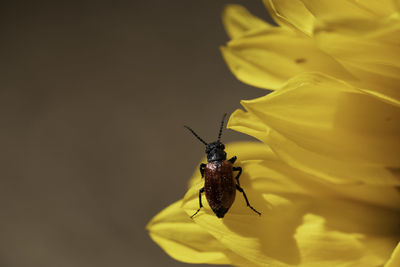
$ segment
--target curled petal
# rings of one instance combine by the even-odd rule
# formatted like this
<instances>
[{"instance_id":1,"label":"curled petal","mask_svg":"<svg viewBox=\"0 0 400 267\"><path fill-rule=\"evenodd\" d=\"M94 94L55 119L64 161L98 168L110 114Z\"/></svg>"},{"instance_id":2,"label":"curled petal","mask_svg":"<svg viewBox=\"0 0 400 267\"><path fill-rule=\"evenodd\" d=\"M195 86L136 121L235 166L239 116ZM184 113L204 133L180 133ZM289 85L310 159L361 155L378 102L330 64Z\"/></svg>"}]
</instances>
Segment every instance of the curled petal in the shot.
<instances>
[{"instance_id":1,"label":"curled petal","mask_svg":"<svg viewBox=\"0 0 400 267\"><path fill-rule=\"evenodd\" d=\"M256 31L261 29L269 28L273 26L269 24L255 16L252 15L247 9L242 6L238 5L227 5L224 10L222 16L223 23L226 31L230 38L233 39L240 37L247 33Z\"/></svg>"},{"instance_id":2,"label":"curled petal","mask_svg":"<svg viewBox=\"0 0 400 267\"><path fill-rule=\"evenodd\" d=\"M258 139L262 141L266 139L268 135L269 128L256 116L250 112L246 112L240 109L233 111L228 122L227 127L234 130L245 133Z\"/></svg>"}]
</instances>

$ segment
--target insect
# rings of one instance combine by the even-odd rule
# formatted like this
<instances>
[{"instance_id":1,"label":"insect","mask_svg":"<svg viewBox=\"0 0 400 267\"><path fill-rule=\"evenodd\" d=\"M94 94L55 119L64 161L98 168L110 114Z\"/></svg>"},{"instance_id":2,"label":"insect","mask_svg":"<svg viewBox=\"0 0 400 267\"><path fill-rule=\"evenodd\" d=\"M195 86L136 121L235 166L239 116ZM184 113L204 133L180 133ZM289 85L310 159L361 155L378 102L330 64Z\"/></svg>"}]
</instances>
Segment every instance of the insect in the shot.
<instances>
[{"instance_id":1,"label":"insect","mask_svg":"<svg viewBox=\"0 0 400 267\"><path fill-rule=\"evenodd\" d=\"M220 141L226 115L224 113L221 123L217 141L209 143L206 142L201 138L189 127L185 125L184 127L188 129L192 134L206 146L205 152L207 156L208 164L201 163L200 168L201 177L205 179L205 184L199 191L199 209L190 217L193 218L198 213L203 206L201 197L203 192L205 192L206 198L211 208L218 218L223 218L233 203L235 199L236 190L242 193L248 207L259 215L262 214L251 206L245 193L239 182L239 178L242 172L242 167L234 167L233 165L237 158L238 157L234 156L228 160L226 160L227 155L226 153L224 144ZM234 179L233 171L239 171Z\"/></svg>"}]
</instances>

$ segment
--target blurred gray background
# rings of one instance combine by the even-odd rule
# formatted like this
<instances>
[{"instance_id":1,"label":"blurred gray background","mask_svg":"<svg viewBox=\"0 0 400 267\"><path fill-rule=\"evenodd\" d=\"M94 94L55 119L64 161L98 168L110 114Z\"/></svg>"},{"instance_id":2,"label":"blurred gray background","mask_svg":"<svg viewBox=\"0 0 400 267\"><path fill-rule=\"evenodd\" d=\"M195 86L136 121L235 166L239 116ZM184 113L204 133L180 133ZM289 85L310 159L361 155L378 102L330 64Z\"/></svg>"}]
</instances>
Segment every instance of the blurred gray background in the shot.
<instances>
[{"instance_id":1,"label":"blurred gray background","mask_svg":"<svg viewBox=\"0 0 400 267\"><path fill-rule=\"evenodd\" d=\"M3 2L0 13L0 124L0 267L27 267L190 266L169 258L149 237L144 228L148 221L162 209L185 195L187 182L204 153L204 146L183 128L183 124L191 125L206 140L215 139L222 114L238 108L240 100L264 95L265 91L249 87L236 80L223 61L217 48L228 40L221 23L221 13L225 4L242 2L254 13L266 19L267 13L260 1L244 1L206 0L205 1L82 1L78 2L50 1ZM225 142L247 139L244 135L227 130L222 137Z\"/></svg>"}]
</instances>

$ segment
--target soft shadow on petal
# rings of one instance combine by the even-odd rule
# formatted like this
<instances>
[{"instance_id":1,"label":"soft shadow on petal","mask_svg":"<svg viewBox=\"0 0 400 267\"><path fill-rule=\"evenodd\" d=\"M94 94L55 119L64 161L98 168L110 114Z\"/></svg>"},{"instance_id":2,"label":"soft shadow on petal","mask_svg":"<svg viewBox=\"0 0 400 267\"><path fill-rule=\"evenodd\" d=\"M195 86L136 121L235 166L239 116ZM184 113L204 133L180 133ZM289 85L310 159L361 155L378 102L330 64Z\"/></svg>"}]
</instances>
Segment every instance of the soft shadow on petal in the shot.
<instances>
[{"instance_id":1,"label":"soft shadow on petal","mask_svg":"<svg viewBox=\"0 0 400 267\"><path fill-rule=\"evenodd\" d=\"M400 159L399 155L400 147L399 137L400 133L400 109L375 96L365 93L361 90L341 81L322 74L304 74L291 79L286 86L266 96L251 101L242 101L242 105L249 111L253 113L268 126L303 148L326 157L351 163L366 164L373 166L400 167Z\"/></svg>"},{"instance_id":2,"label":"soft shadow on petal","mask_svg":"<svg viewBox=\"0 0 400 267\"><path fill-rule=\"evenodd\" d=\"M310 196L314 198L340 198L364 203L366 205L372 205L386 209L400 210L400 196L399 192L395 187L386 185L377 186L373 184L362 184L356 183L350 184L346 183L340 184L328 182L325 180L289 166L278 158L270 159L261 160L247 160L242 163L242 167L246 169L251 181L252 186L258 191L284 195L289 194L293 194Z\"/></svg>"},{"instance_id":3,"label":"soft shadow on petal","mask_svg":"<svg viewBox=\"0 0 400 267\"><path fill-rule=\"evenodd\" d=\"M227 5L224 9L222 16L222 20L226 31L229 37L233 39L240 37L246 33L261 29L266 28L272 27L273 26L255 16L250 13L247 9L240 5L230 4L232 5Z\"/></svg>"},{"instance_id":4,"label":"soft shadow on petal","mask_svg":"<svg viewBox=\"0 0 400 267\"><path fill-rule=\"evenodd\" d=\"M316 45L312 39L300 34L280 28L274 27L263 31L259 31L231 41L226 46L221 48L222 53L227 64L236 77L241 81L247 84L266 89L279 89L290 78L298 74L311 71L316 71L328 73L340 79L351 80L356 79L334 59L320 50Z\"/></svg>"},{"instance_id":5,"label":"soft shadow on petal","mask_svg":"<svg viewBox=\"0 0 400 267\"><path fill-rule=\"evenodd\" d=\"M358 266L369 267L382 265L384 261L385 256L376 255L376 253L369 253L373 248L366 247L365 237L361 234L357 233L351 233L341 232L326 226L326 221L323 217L312 214L306 214L303 218L303 223L296 231L295 237L298 242L301 255L308 260L304 266L314 267L325 266Z\"/></svg>"},{"instance_id":6,"label":"soft shadow on petal","mask_svg":"<svg viewBox=\"0 0 400 267\"><path fill-rule=\"evenodd\" d=\"M277 264L272 266L286 266L283 264L297 264L299 261L299 255L296 245L292 236L295 230L298 220L293 216L289 216L288 220L284 221L275 218L272 214L268 215L270 205L260 194L243 184L243 187L248 197L251 204L257 209L263 213L261 217L256 214L246 206L243 197L238 193L235 202L223 219L218 219L212 212L206 203L203 209L194 219L202 228L206 230L228 248L237 254L256 264L262 265L274 263ZM193 191L189 190L184 199L184 208L188 214L192 214L198 206L197 189ZM207 201L203 197L203 203ZM278 257L279 261L273 260ZM280 260L284 263L279 263Z\"/></svg>"},{"instance_id":7,"label":"soft shadow on petal","mask_svg":"<svg viewBox=\"0 0 400 267\"><path fill-rule=\"evenodd\" d=\"M335 184L363 184L396 186L400 186L400 173L394 169L383 167L385 166L371 166L363 164L358 164L337 159L332 159L305 149L273 130L271 130L265 142L269 144L279 157L292 167Z\"/></svg>"},{"instance_id":8,"label":"soft shadow on petal","mask_svg":"<svg viewBox=\"0 0 400 267\"><path fill-rule=\"evenodd\" d=\"M272 242L267 242L266 246L270 247L269 253L285 261L293 263L298 262L298 254L293 239L289 237L295 232L295 221L282 227L281 232L288 232L287 237L281 238L274 224L277 222L269 216L259 216L246 206L243 196L237 191L236 200L231 208L222 220L217 218L211 210L204 196L202 201L204 206L203 210L193 219L200 225L206 229L222 243L237 254L255 264L263 264L271 262L271 258L266 254L264 250L254 249L254 246L260 246L259 231L268 231ZM241 167L245 161L273 157L273 153L266 145L259 143L237 143L226 145L228 156L237 155L239 160L234 164ZM241 186L245 191L250 202L256 209L263 213L271 209L271 205L267 202L261 193L254 190L245 172L240 179ZM184 198L183 207L189 216L193 214L197 209L199 205L198 196L199 189L203 186L205 180L201 180L200 176L196 171L193 178L193 185L188 191ZM228 220L233 226L233 230L228 228L225 224ZM280 250L281 246L285 246L285 250ZM282 263L274 266L285 266Z\"/></svg>"},{"instance_id":9,"label":"soft shadow on petal","mask_svg":"<svg viewBox=\"0 0 400 267\"><path fill-rule=\"evenodd\" d=\"M398 13L400 13L400 0L393 0L393 3L395 8Z\"/></svg>"},{"instance_id":10,"label":"soft shadow on petal","mask_svg":"<svg viewBox=\"0 0 400 267\"><path fill-rule=\"evenodd\" d=\"M377 19L369 19L357 18L350 16L337 15L337 16L320 20L315 24L313 32L315 37L320 34L332 35L333 36L337 34L348 38L352 37L355 39L363 38L359 41L363 41L368 38L373 44L377 41L382 42L382 44L396 44L399 40L398 32L399 30L399 17L393 17ZM370 57L375 58L381 55L368 54L365 58L366 61ZM364 44L362 45L366 46L369 44Z\"/></svg>"}]
</instances>

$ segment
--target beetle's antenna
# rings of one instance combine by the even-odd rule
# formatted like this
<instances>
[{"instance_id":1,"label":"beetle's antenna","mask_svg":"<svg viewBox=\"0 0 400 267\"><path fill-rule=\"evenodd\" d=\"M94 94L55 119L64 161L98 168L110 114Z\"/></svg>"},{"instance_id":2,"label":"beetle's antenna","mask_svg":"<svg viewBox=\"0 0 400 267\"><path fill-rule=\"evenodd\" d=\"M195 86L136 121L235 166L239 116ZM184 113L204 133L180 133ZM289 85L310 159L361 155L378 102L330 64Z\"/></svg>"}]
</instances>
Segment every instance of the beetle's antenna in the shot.
<instances>
[{"instance_id":1,"label":"beetle's antenna","mask_svg":"<svg viewBox=\"0 0 400 267\"><path fill-rule=\"evenodd\" d=\"M225 113L223 116L221 123L218 137L218 140L219 142L221 137L224 124L224 121L227 114Z\"/></svg>"},{"instance_id":2,"label":"beetle's antenna","mask_svg":"<svg viewBox=\"0 0 400 267\"><path fill-rule=\"evenodd\" d=\"M204 144L207 145L207 143L201 138L189 127L185 125L183 126L188 129L188 130L192 132L192 134Z\"/></svg>"}]
</instances>

